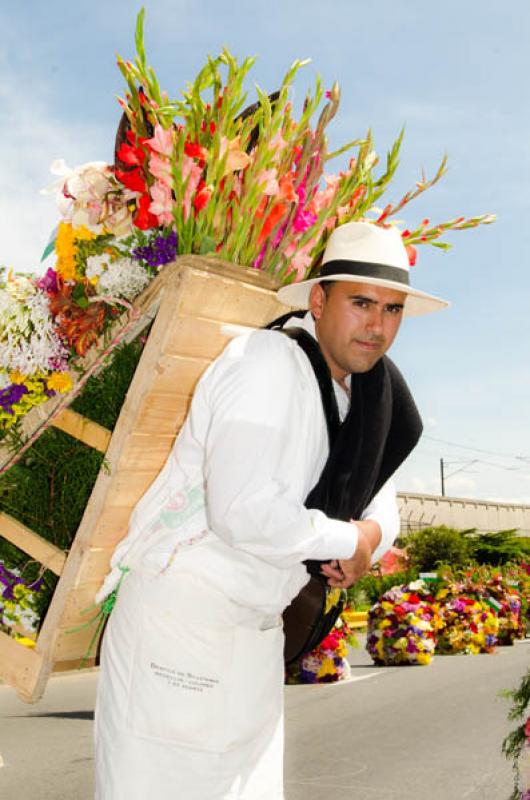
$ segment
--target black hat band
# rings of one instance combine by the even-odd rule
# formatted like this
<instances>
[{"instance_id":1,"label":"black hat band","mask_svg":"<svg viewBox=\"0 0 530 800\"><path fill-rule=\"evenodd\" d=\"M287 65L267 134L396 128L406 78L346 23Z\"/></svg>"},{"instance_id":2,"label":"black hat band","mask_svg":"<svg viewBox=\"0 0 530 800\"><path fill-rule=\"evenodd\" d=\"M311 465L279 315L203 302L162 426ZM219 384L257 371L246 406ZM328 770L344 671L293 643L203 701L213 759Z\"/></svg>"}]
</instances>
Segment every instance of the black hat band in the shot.
<instances>
[{"instance_id":1,"label":"black hat band","mask_svg":"<svg viewBox=\"0 0 530 800\"><path fill-rule=\"evenodd\" d=\"M323 265L316 279L324 279L335 275L346 274L361 277L375 278L388 280L409 286L409 275L408 271L402 268L387 265L383 264L345 260L332 260Z\"/></svg>"}]
</instances>

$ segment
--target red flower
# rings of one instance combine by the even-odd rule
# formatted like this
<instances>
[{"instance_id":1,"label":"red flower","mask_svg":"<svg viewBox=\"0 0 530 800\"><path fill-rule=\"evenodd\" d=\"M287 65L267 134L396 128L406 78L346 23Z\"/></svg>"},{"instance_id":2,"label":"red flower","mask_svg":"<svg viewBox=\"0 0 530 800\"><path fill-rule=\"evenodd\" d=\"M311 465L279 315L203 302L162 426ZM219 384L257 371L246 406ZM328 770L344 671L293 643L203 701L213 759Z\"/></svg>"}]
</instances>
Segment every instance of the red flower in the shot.
<instances>
[{"instance_id":1,"label":"red flower","mask_svg":"<svg viewBox=\"0 0 530 800\"><path fill-rule=\"evenodd\" d=\"M197 143L187 142L184 147L184 151L186 155L192 158L196 158L202 160L206 160L208 156L208 150Z\"/></svg>"},{"instance_id":2,"label":"red flower","mask_svg":"<svg viewBox=\"0 0 530 800\"><path fill-rule=\"evenodd\" d=\"M115 174L118 180L125 186L132 191L142 194L148 193L144 175L138 166L134 169L129 171L125 171L117 169L115 170Z\"/></svg>"},{"instance_id":3,"label":"red flower","mask_svg":"<svg viewBox=\"0 0 530 800\"><path fill-rule=\"evenodd\" d=\"M145 230L158 227L158 222L157 217L149 212L149 207L152 201L148 193L144 193L140 198L137 205L137 211L134 220L134 225L141 230Z\"/></svg>"},{"instance_id":4,"label":"red flower","mask_svg":"<svg viewBox=\"0 0 530 800\"><path fill-rule=\"evenodd\" d=\"M133 146L124 142L123 142L120 147L117 154L118 159L129 166L141 166L145 160L145 152L142 148Z\"/></svg>"},{"instance_id":5,"label":"red flower","mask_svg":"<svg viewBox=\"0 0 530 800\"><path fill-rule=\"evenodd\" d=\"M411 266L415 266L416 262L417 254L416 248L412 245L406 245L406 249L409 261L409 265Z\"/></svg>"},{"instance_id":6,"label":"red flower","mask_svg":"<svg viewBox=\"0 0 530 800\"><path fill-rule=\"evenodd\" d=\"M199 183L198 189L195 195L193 203L196 213L200 212L200 211L206 207L210 199L212 192L211 187L205 185L204 180Z\"/></svg>"}]
</instances>

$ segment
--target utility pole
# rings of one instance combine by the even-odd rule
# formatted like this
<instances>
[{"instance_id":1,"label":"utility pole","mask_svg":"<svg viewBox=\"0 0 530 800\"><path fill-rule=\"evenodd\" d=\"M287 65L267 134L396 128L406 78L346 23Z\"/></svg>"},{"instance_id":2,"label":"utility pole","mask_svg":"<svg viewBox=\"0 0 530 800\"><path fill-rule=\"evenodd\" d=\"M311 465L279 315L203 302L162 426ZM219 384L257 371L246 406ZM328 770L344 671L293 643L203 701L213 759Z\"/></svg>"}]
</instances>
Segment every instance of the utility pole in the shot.
<instances>
[{"instance_id":1,"label":"utility pole","mask_svg":"<svg viewBox=\"0 0 530 800\"><path fill-rule=\"evenodd\" d=\"M441 496L444 497L445 495L445 488L444 467L444 462L443 458L440 458L440 466L441 488Z\"/></svg>"}]
</instances>

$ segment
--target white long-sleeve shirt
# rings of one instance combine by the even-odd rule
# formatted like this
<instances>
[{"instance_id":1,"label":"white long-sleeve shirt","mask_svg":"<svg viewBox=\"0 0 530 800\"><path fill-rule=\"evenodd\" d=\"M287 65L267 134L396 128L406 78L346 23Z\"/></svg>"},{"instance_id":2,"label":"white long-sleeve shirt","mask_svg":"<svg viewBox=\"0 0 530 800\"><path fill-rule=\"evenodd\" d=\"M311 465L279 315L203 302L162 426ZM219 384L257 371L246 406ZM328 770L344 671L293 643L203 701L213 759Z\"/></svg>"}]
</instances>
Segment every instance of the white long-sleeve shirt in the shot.
<instances>
[{"instance_id":1,"label":"white long-sleeve shirt","mask_svg":"<svg viewBox=\"0 0 530 800\"><path fill-rule=\"evenodd\" d=\"M352 523L331 519L319 510L306 508L303 502L318 480L328 456L328 435L318 384L309 361L297 343L280 332L259 330L235 338L204 374L196 388L188 416L163 469L132 513L128 536L118 545L111 561L112 570L98 596L99 601L115 588L123 567L168 570L177 565L203 577L238 603L263 610L265 614L281 612L309 579L303 560L351 558L357 546L357 529ZM374 557L375 561L390 547L400 529L394 486L387 482L361 517L378 521L383 537ZM340 415L344 418L349 406L349 395L335 383ZM310 314L303 320L293 320L315 336Z\"/></svg>"}]
</instances>

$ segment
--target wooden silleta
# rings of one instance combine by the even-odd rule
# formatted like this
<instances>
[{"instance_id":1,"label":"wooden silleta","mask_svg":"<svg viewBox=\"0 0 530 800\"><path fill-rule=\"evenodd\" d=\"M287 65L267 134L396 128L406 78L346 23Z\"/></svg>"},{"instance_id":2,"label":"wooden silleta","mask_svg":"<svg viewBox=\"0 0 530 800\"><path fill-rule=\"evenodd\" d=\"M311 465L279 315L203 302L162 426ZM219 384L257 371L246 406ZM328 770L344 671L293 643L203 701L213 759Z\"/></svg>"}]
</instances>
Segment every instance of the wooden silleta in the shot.
<instances>
[{"instance_id":1,"label":"wooden silleta","mask_svg":"<svg viewBox=\"0 0 530 800\"><path fill-rule=\"evenodd\" d=\"M52 669L67 669L79 665L94 634L94 626L82 626L95 615L94 609L87 611L108 569L111 555L116 545L126 534L131 510L162 468L185 417L196 382L210 362L224 349L231 332L222 326L236 325L260 327L286 311L277 300L272 279L257 272L199 256L181 256L161 273L135 303L138 319L129 331L129 338L138 334L154 317L154 322L113 433L66 408L51 424L106 454L105 465L98 476L76 535L68 552L64 552L6 514L0 514L0 534L60 577L47 614L38 634L35 648L29 649L4 633L0 633L0 678L14 686L22 700L33 702L41 697ZM59 401L55 399L29 413L24 423L26 435L30 435L46 422Z\"/></svg>"}]
</instances>

